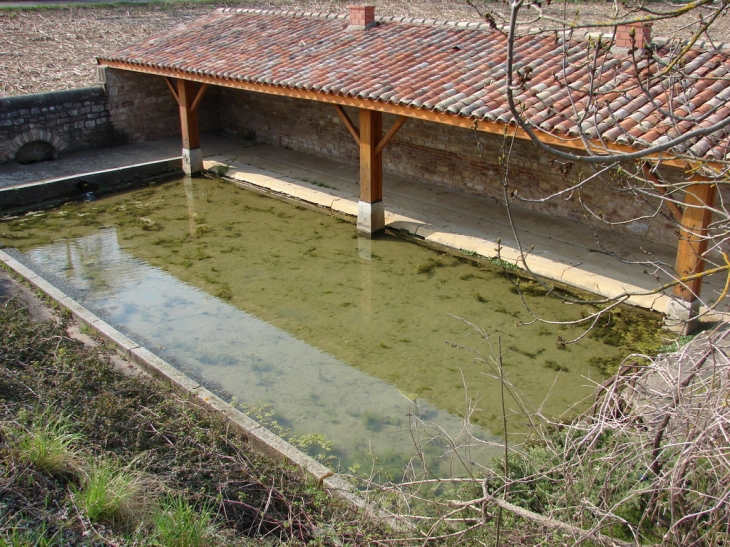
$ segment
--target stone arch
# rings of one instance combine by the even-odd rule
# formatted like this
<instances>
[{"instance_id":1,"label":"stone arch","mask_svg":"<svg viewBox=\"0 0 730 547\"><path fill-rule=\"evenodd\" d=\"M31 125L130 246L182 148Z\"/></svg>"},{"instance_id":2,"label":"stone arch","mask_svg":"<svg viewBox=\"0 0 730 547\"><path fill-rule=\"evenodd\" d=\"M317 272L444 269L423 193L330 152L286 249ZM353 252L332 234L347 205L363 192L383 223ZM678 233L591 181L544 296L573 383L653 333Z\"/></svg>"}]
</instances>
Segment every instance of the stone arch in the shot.
<instances>
[{"instance_id":1,"label":"stone arch","mask_svg":"<svg viewBox=\"0 0 730 547\"><path fill-rule=\"evenodd\" d=\"M67 143L61 138L53 134L53 132L48 130L35 128L27 130L20 134L10 141L9 146L10 156L15 159L19 151L28 145L34 143L46 143L52 147L52 159L56 159L59 153L68 147Z\"/></svg>"},{"instance_id":2,"label":"stone arch","mask_svg":"<svg viewBox=\"0 0 730 547\"><path fill-rule=\"evenodd\" d=\"M37 140L24 145L15 153L15 161L22 165L52 160L57 159L58 154L53 145L46 141Z\"/></svg>"}]
</instances>

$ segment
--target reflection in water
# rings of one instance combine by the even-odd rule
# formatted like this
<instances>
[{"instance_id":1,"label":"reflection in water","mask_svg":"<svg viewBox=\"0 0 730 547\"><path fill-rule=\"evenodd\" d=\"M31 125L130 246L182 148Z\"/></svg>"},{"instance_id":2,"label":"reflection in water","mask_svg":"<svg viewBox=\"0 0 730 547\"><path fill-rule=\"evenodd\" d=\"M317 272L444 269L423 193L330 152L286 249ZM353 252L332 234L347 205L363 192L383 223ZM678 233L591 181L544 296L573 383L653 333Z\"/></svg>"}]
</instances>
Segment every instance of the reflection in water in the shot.
<instances>
[{"instance_id":1,"label":"reflection in water","mask_svg":"<svg viewBox=\"0 0 730 547\"><path fill-rule=\"evenodd\" d=\"M589 336L568 347L555 341L580 334L567 325L531 324L523 298L536 314L559 321L573 320L590 311L540 295L540 287L523 282L520 296L500 272L468 262L464 257L441 253L385 235L374 240L357 238L352 224L217 181L188 179L87 203L70 203L55 211L37 213L0 225L0 241L29 254L35 262L76 286L81 301L150 347L249 404L272 403L280 421L296 435L325 432L348 461L355 461L372 447L382 461L398 461L411 452L408 411L434 418L451 432L459 430L461 413L472 408L471 422L498 435L502 429L500 391L493 365L496 341L501 339L505 373L528 407L554 418L591 393L601 374L588 363L592 357L616 358L622 351ZM509 433L526 431L526 419L508 399ZM489 341L453 314L466 319L489 334ZM486 354L480 361L465 346Z\"/></svg>"},{"instance_id":2,"label":"reflection in water","mask_svg":"<svg viewBox=\"0 0 730 547\"><path fill-rule=\"evenodd\" d=\"M457 436L462 426L460 419L421 400L411 401L397 389L346 364L279 329L178 280L172 276L133 257L120 248L115 229L105 229L94 235L59 242L30 251L27 256L46 271L61 278L73 287L79 300L110 323L117 325L134 338L148 340L155 352L168 356L208 384L248 404L271 404L276 410L278 420L295 434L322 433L333 440L338 454L346 466L365 459L370 450L384 463L401 466L414 452L409 427L409 414L414 413L427 422L435 422L451 436ZM435 445L425 447L433 469L438 469L443 447ZM486 447L472 452L466 460L486 460L491 453ZM368 265L364 259L363 282L369 284ZM490 438L486 432L476 430L485 439Z\"/></svg>"}]
</instances>

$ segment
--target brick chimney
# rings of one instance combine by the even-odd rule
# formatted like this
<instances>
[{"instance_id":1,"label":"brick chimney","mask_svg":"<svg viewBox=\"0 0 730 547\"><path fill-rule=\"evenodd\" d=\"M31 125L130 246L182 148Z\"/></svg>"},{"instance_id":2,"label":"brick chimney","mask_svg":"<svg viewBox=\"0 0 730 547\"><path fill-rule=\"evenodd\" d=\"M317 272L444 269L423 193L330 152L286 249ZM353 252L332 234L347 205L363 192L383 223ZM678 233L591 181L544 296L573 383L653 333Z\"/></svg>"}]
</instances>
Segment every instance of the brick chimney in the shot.
<instances>
[{"instance_id":1,"label":"brick chimney","mask_svg":"<svg viewBox=\"0 0 730 547\"><path fill-rule=\"evenodd\" d=\"M620 25L615 28L615 46L621 48L625 48L629 49L633 47L640 49L651 43L651 31L652 23L633 22L628 24Z\"/></svg>"},{"instance_id":2,"label":"brick chimney","mask_svg":"<svg viewBox=\"0 0 730 547\"><path fill-rule=\"evenodd\" d=\"M375 25L375 6L361 5L349 5L348 7L349 11L350 23L346 30L365 30L370 28Z\"/></svg>"}]
</instances>

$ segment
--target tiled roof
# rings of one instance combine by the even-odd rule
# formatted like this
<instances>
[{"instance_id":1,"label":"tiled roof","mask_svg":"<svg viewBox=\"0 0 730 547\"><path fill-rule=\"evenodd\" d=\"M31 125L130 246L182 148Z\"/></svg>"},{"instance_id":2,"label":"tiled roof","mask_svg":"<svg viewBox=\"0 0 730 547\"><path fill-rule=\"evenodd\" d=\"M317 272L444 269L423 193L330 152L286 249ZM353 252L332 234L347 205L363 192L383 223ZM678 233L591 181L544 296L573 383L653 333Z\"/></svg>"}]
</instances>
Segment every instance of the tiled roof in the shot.
<instances>
[{"instance_id":1,"label":"tiled roof","mask_svg":"<svg viewBox=\"0 0 730 547\"><path fill-rule=\"evenodd\" d=\"M98 58L99 63L115 61L148 69L164 69L216 78L365 99L492 122L514 123L505 98L506 37L485 25L399 18L379 18L377 25L367 30L348 31L346 15L275 11L222 9L175 29ZM659 63L642 58L639 52L635 63L630 52L613 51L599 55L597 69L589 68L596 51L583 40L557 40L555 36L532 35L519 38L516 45L516 68L525 77L516 99L530 123L544 132L568 139L577 139L580 128L592 139L642 148L659 143L698 127L708 127L730 117L730 61L727 53L693 48L686 56L682 78L673 80L673 87L666 89L658 82L649 89L643 89L647 71L656 72L663 59L671 59L669 48L658 48ZM674 151L714 160L730 160L728 128L692 141ZM693 120L672 121L667 110ZM599 90L591 101L589 89Z\"/></svg>"}]
</instances>

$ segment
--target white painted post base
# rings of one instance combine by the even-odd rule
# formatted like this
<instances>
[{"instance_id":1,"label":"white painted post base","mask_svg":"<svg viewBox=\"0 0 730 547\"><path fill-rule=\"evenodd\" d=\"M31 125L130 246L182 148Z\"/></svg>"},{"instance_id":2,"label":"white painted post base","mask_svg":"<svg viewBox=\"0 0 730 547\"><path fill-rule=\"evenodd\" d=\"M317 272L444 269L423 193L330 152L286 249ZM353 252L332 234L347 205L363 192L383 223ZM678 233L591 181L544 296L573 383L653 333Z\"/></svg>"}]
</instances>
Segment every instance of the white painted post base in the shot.
<instances>
[{"instance_id":1,"label":"white painted post base","mask_svg":"<svg viewBox=\"0 0 730 547\"><path fill-rule=\"evenodd\" d=\"M203 170L203 162L202 153L200 148L190 149L182 148L182 167L185 174L189 176L199 173Z\"/></svg>"},{"instance_id":2,"label":"white painted post base","mask_svg":"<svg viewBox=\"0 0 730 547\"><path fill-rule=\"evenodd\" d=\"M686 335L695 331L698 325L699 299L694 299L691 303L682 299L674 297L670 299L664 321L664 326L668 329L681 335Z\"/></svg>"},{"instance_id":3,"label":"white painted post base","mask_svg":"<svg viewBox=\"0 0 730 547\"><path fill-rule=\"evenodd\" d=\"M363 201L359 201L358 206L357 229L360 233L371 236L383 230L385 226L383 202L368 203Z\"/></svg>"}]
</instances>

